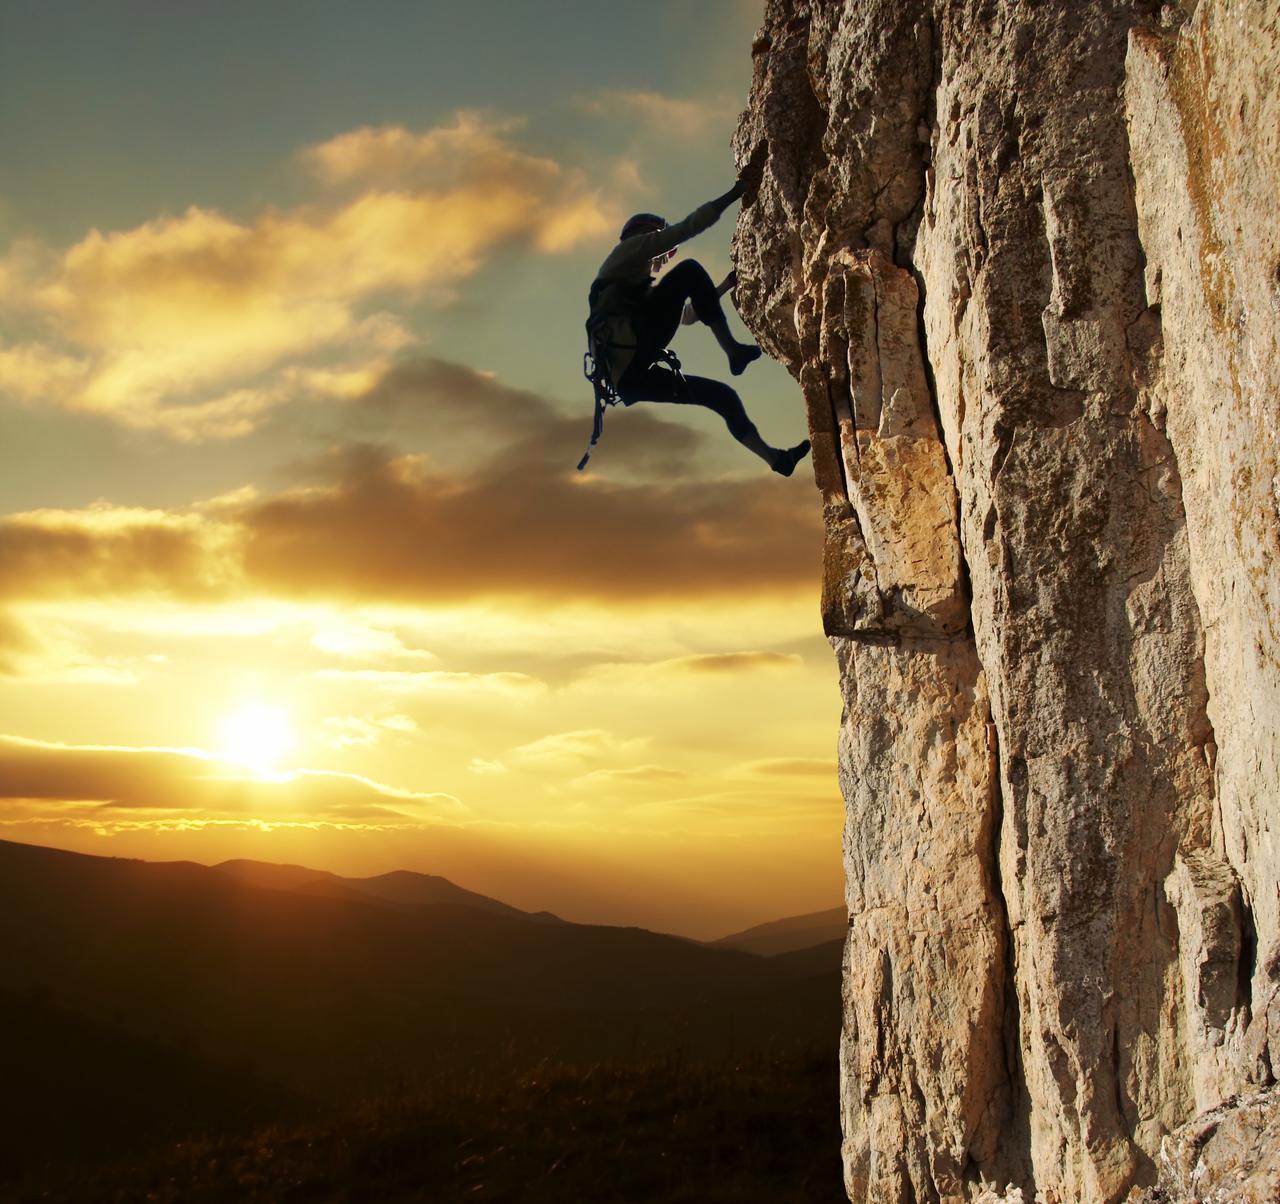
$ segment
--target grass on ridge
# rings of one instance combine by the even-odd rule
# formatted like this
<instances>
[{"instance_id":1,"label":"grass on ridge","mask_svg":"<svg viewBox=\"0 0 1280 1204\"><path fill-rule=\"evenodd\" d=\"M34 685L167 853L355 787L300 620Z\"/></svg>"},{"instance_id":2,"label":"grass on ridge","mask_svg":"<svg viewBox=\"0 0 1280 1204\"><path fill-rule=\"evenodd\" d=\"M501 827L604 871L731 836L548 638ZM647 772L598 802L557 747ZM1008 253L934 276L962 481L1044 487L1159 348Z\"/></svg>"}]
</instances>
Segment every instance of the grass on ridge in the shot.
<instances>
[{"instance_id":1,"label":"grass on ridge","mask_svg":"<svg viewBox=\"0 0 1280 1204\"><path fill-rule=\"evenodd\" d=\"M44 1185L19 1193L18 1201L51 1204L206 1204L211 1201L317 1203L325 1202L510 1201L516 1204L769 1202L775 1204L842 1202L836 1060L826 1049L808 1053L751 1056L708 1067L670 1056L635 1065L603 1064L583 1068L551 1063L520 1075L502 1092L487 1088L431 1096L387 1097L364 1103L342 1118L302 1127L271 1127L247 1139L212 1139L183 1143L133 1164L86 1172L55 1187Z\"/></svg>"}]
</instances>

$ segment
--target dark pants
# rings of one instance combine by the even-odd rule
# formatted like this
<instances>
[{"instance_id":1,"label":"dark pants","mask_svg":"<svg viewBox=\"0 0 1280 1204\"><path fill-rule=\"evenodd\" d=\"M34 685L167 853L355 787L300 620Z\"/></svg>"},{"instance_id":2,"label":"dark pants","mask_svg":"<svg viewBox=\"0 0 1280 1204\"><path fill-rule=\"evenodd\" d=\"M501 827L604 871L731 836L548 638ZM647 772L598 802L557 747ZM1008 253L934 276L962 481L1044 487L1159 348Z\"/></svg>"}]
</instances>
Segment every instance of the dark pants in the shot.
<instances>
[{"instance_id":1,"label":"dark pants","mask_svg":"<svg viewBox=\"0 0 1280 1204\"><path fill-rule=\"evenodd\" d=\"M655 365L656 354L668 346L680 324L685 302L692 301L697 317L710 326L726 321L712 280L699 262L687 259L669 271L648 294L639 313L632 317L638 345L635 357L618 383L618 392L626 406L641 401L700 405L721 415L731 433L740 443L760 438L735 390L720 381L687 374L682 380L664 366Z\"/></svg>"}]
</instances>

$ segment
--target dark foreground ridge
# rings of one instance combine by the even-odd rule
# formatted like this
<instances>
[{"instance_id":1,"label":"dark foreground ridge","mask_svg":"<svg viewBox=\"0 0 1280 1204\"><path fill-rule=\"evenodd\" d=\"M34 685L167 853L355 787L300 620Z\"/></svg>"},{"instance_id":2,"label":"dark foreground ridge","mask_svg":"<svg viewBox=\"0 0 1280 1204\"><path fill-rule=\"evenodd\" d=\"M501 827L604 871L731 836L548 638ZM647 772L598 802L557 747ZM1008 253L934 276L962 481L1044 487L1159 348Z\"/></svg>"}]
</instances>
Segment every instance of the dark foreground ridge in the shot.
<instances>
[{"instance_id":1,"label":"dark foreground ridge","mask_svg":"<svg viewBox=\"0 0 1280 1204\"><path fill-rule=\"evenodd\" d=\"M22 1036L0 1050L0 1200L271 1199L439 1199L573 1170L567 1194L467 1194L466 1199L667 1199L668 1182L701 1182L704 1199L746 1200L761 1158L777 1160L779 1182L802 1185L815 1148L832 1163L831 1191L838 1185L834 1071L839 1007L839 948L824 945L767 958L639 929L580 925L516 911L484 898L469 906L425 877L387 876L372 893L291 867L222 868L95 857L0 841L0 1030ZM816 1148L805 1145L819 1113L826 1134ZM834 1199L769 1190L768 1199ZM591 1177L617 1182L605 1196Z\"/></svg>"},{"instance_id":2,"label":"dark foreground ridge","mask_svg":"<svg viewBox=\"0 0 1280 1204\"><path fill-rule=\"evenodd\" d=\"M701 1067L674 1056L634 1065L546 1066L529 1071L500 1091L480 1089L437 1098L385 1096L340 1119L304 1126L267 1128L244 1138L188 1141L130 1166L101 1168L17 1193L19 1204L116 1204L144 1200L158 1204L361 1201L379 1204L415 1201L518 1201L522 1204L709 1202L817 1204L842 1200L835 1061L826 1049L786 1058L759 1057Z\"/></svg>"}]
</instances>

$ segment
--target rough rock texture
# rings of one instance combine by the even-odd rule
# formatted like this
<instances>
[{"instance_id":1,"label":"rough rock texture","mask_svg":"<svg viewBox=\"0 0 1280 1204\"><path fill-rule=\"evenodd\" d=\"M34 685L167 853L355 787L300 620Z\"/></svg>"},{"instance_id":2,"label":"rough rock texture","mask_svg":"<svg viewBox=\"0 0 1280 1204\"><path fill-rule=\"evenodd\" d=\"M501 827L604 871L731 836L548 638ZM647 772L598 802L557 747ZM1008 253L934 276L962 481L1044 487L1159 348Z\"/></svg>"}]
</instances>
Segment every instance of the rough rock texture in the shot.
<instances>
[{"instance_id":1,"label":"rough rock texture","mask_svg":"<svg viewBox=\"0 0 1280 1204\"><path fill-rule=\"evenodd\" d=\"M1280 1199L1280 1090L1274 1087L1217 1107L1165 1139L1161 1149L1158 1188L1133 1193L1130 1204L1166 1204L1183 1201L1202 1201L1206 1204L1273 1204Z\"/></svg>"},{"instance_id":2,"label":"rough rock texture","mask_svg":"<svg viewBox=\"0 0 1280 1204\"><path fill-rule=\"evenodd\" d=\"M766 181L737 227L738 306L764 347L791 369L804 391L827 530L821 612L840 667L845 709L840 738L848 902L842 1083L846 1184L852 1200L957 1200L1008 1187L1052 1201L1112 1201L1156 1180L1164 1137L1231 1096L1271 1084L1280 1070L1280 486L1276 465L1280 407L1280 0L1185 0L1181 5L1097 0L770 0L754 50L756 75L735 148L741 163L768 140Z\"/></svg>"}]
</instances>

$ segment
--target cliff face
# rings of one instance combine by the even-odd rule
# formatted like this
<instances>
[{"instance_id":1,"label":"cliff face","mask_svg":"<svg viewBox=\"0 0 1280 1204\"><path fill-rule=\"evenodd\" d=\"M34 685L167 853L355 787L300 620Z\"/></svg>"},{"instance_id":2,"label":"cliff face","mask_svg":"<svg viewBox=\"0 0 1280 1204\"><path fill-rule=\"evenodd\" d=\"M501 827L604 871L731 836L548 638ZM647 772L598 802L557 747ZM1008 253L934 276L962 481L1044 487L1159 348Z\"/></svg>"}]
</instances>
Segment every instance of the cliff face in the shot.
<instances>
[{"instance_id":1,"label":"cliff face","mask_svg":"<svg viewBox=\"0 0 1280 1204\"><path fill-rule=\"evenodd\" d=\"M805 397L827 533L821 610L841 671L845 710L839 741L849 908L841 1084L846 1182L853 1200L970 1198L983 1182L1039 1190L1049 1201L1114 1200L1156 1177L1162 1138L1236 1093L1268 1087L1280 1071L1280 491L1276 450L1280 410L1280 0L1185 0L1180 4L1094 0L771 0L756 44L754 88L736 140L739 162L768 140L766 182L737 227L738 307L764 347L793 371Z\"/></svg>"}]
</instances>

